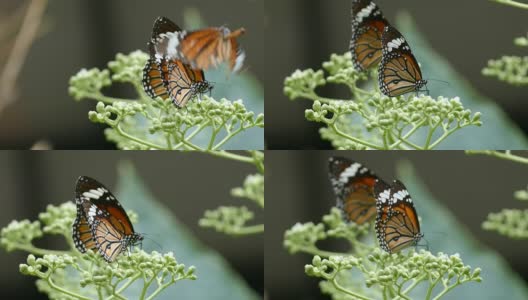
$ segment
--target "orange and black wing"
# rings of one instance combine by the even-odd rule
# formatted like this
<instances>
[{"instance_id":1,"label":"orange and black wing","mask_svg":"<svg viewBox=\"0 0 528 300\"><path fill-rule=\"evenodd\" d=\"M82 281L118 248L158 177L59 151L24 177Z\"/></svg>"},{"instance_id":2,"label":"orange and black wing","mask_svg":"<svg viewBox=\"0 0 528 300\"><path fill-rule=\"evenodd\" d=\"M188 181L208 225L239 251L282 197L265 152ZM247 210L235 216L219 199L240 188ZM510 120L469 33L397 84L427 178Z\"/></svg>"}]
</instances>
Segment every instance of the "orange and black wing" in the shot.
<instances>
[{"instance_id":1,"label":"orange and black wing","mask_svg":"<svg viewBox=\"0 0 528 300\"><path fill-rule=\"evenodd\" d=\"M363 71L379 64L382 58L382 35L385 27L389 25L388 21L384 17L376 4L369 0L352 0L352 37L350 43L350 49L354 65L357 70Z\"/></svg>"},{"instance_id":2,"label":"orange and black wing","mask_svg":"<svg viewBox=\"0 0 528 300\"><path fill-rule=\"evenodd\" d=\"M378 79L380 88L383 93L388 96L393 97L401 95L410 92L418 91L422 87L428 83L423 79L420 67L413 54L405 38L392 26L387 26L384 31L382 40L383 48L383 57L378 70Z\"/></svg>"},{"instance_id":3,"label":"orange and black wing","mask_svg":"<svg viewBox=\"0 0 528 300\"><path fill-rule=\"evenodd\" d=\"M185 64L180 60L171 60L168 69L169 69L167 81L167 86L169 95L173 103L179 108L184 107L187 103L189 101L197 95L202 94L206 91L210 90L211 87L205 79L203 71L201 70L192 69L189 65Z\"/></svg>"},{"instance_id":4,"label":"orange and black wing","mask_svg":"<svg viewBox=\"0 0 528 300\"><path fill-rule=\"evenodd\" d=\"M212 67L216 67L224 61L228 61L231 70L236 71L240 69L245 54L238 48L237 38L245 33L245 29L241 28L231 32L227 27L220 27L218 28L209 28L183 33L179 37L178 47L176 57L188 64L194 69L206 70Z\"/></svg>"},{"instance_id":5,"label":"orange and black wing","mask_svg":"<svg viewBox=\"0 0 528 300\"><path fill-rule=\"evenodd\" d=\"M170 96L167 89L168 67L167 62L163 59L155 57L151 57L147 62L143 70L143 78L142 82L145 92L152 98L161 97L162 99L166 99Z\"/></svg>"},{"instance_id":6,"label":"orange and black wing","mask_svg":"<svg viewBox=\"0 0 528 300\"><path fill-rule=\"evenodd\" d=\"M76 232L80 232L78 240L82 243L76 243L76 247L81 249L86 248L92 249L97 248L99 252L108 262L112 262L117 256L129 246L143 239L141 235L135 232L128 216L125 211L112 193L103 185L94 179L86 176L82 176L77 180L76 191L76 199L78 210L77 214L79 222L75 222L73 227L74 231L74 240L76 237ZM92 235L90 237L87 231L88 226Z\"/></svg>"},{"instance_id":7,"label":"orange and black wing","mask_svg":"<svg viewBox=\"0 0 528 300\"><path fill-rule=\"evenodd\" d=\"M93 237L90 225L89 225L82 209L79 204L77 206L77 215L75 220L73 224L73 231L72 235L75 247L82 253L84 253L90 249L96 252L96 246L95 241Z\"/></svg>"},{"instance_id":8,"label":"orange and black wing","mask_svg":"<svg viewBox=\"0 0 528 300\"><path fill-rule=\"evenodd\" d=\"M343 216L346 221L362 224L371 220L376 216L376 199L374 193L374 187L375 183L379 178L370 170L359 163L340 157L331 157L329 160L329 178L332 184L337 200L337 207L341 209Z\"/></svg>"},{"instance_id":9,"label":"orange and black wing","mask_svg":"<svg viewBox=\"0 0 528 300\"><path fill-rule=\"evenodd\" d=\"M420 230L419 220L412 200L405 186L399 181L395 181L391 186L383 182L377 182L375 186L375 192L377 200L377 216L375 225L378 241L382 249L390 253L395 253L406 247L416 244L423 236Z\"/></svg>"}]
</instances>

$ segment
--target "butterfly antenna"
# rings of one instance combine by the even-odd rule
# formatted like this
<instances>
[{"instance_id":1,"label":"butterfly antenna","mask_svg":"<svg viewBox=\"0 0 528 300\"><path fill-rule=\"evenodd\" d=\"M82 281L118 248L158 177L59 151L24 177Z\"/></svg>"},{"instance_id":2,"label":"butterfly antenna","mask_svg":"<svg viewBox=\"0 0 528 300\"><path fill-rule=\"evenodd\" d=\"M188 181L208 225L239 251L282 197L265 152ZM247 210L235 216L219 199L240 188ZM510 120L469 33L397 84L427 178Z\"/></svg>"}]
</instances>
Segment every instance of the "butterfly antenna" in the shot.
<instances>
[{"instance_id":1,"label":"butterfly antenna","mask_svg":"<svg viewBox=\"0 0 528 300\"><path fill-rule=\"evenodd\" d=\"M156 244L160 252L162 252L163 248L161 245L162 244L160 244L153 239L147 236L146 237L144 233L144 235L145 239L149 239L151 241L155 244Z\"/></svg>"},{"instance_id":2,"label":"butterfly antenna","mask_svg":"<svg viewBox=\"0 0 528 300\"><path fill-rule=\"evenodd\" d=\"M450 86L450 83L446 81L432 78L428 78L428 81L434 81L443 83L447 85L448 86Z\"/></svg>"}]
</instances>

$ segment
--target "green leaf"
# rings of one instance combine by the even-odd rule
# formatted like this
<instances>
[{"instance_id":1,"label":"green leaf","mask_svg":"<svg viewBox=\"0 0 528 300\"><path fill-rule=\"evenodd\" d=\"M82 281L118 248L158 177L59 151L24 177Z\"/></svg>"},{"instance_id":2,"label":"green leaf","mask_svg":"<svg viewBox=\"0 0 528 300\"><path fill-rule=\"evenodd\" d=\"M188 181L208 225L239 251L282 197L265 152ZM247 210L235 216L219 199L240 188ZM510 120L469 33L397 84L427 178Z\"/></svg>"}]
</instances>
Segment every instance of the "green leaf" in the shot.
<instances>
[{"instance_id":1,"label":"green leaf","mask_svg":"<svg viewBox=\"0 0 528 300\"><path fill-rule=\"evenodd\" d=\"M122 199L123 206L138 213L140 221L135 225L135 229L141 232L153 235L160 240L156 241L162 245L164 252L172 251L179 263L183 263L188 266L195 265L198 280L190 282L179 282L160 294L160 296L155 299L260 299L258 295L248 287L244 281L229 265L227 261L212 249L208 248L200 241L196 239L185 225L179 222L169 209L155 199L144 184L132 165L128 162L122 162L119 166L119 180L117 190L118 199ZM133 293L137 292L131 287L129 292ZM131 295L129 299L134 299Z\"/></svg>"},{"instance_id":2,"label":"green leaf","mask_svg":"<svg viewBox=\"0 0 528 300\"><path fill-rule=\"evenodd\" d=\"M464 224L458 222L451 212L436 199L431 194L426 188L419 175L414 170L408 161L398 163L397 169L398 177L404 182L414 201L418 213L421 218L421 228L427 240L430 251L434 253L443 252L449 255L459 253L465 264L481 268L483 281L481 284L466 284L453 289L444 299L503 299L507 290L508 299L528 299L528 291L521 277L513 271L503 257L474 238ZM411 295L425 295L425 290L419 285ZM477 199L468 199L468 201L477 201Z\"/></svg>"},{"instance_id":3,"label":"green leaf","mask_svg":"<svg viewBox=\"0 0 528 300\"><path fill-rule=\"evenodd\" d=\"M423 34L419 32L417 25L407 13L400 13L397 17L397 26L412 47L414 54L421 65L422 72L425 79L435 79L447 81L450 85L432 80L427 85L432 97L443 96L448 98L459 96L465 107L473 111L482 112L483 127L468 127L455 133L441 143L437 149L528 149L528 140L516 124L510 120L506 114L493 99L488 98L476 91L465 78L455 70L445 58L441 57L427 41ZM421 132L414 139L422 141L425 133ZM487 62L483 60L482 64L483 68Z\"/></svg>"}]
</instances>

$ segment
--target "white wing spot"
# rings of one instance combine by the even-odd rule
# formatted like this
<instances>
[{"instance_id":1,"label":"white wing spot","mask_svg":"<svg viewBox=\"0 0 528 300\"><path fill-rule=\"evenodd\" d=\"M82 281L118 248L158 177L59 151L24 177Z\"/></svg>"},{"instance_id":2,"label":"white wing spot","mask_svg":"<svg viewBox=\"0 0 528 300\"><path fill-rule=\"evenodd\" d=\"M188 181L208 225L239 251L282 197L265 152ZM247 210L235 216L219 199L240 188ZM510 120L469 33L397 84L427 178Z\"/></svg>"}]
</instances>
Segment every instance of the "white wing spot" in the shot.
<instances>
[{"instance_id":1,"label":"white wing spot","mask_svg":"<svg viewBox=\"0 0 528 300\"><path fill-rule=\"evenodd\" d=\"M360 11L356 16L356 20L359 24L365 17L368 17L375 8L376 6L372 1L371 3Z\"/></svg>"},{"instance_id":2,"label":"white wing spot","mask_svg":"<svg viewBox=\"0 0 528 300\"><path fill-rule=\"evenodd\" d=\"M405 44L405 39L400 37L400 38L395 39L387 43L388 51L390 52L394 49L396 49L400 47L404 42Z\"/></svg>"},{"instance_id":3,"label":"white wing spot","mask_svg":"<svg viewBox=\"0 0 528 300\"><path fill-rule=\"evenodd\" d=\"M382 203L386 203L387 201L388 199L389 201L390 195L390 190L388 189L386 190L385 190L381 193L380 193L378 197L379 199Z\"/></svg>"},{"instance_id":4,"label":"white wing spot","mask_svg":"<svg viewBox=\"0 0 528 300\"><path fill-rule=\"evenodd\" d=\"M361 165L357 163L354 163L347 168L340 174L339 181L343 183L346 183L350 177L352 177L356 176L358 170L361 166Z\"/></svg>"}]
</instances>

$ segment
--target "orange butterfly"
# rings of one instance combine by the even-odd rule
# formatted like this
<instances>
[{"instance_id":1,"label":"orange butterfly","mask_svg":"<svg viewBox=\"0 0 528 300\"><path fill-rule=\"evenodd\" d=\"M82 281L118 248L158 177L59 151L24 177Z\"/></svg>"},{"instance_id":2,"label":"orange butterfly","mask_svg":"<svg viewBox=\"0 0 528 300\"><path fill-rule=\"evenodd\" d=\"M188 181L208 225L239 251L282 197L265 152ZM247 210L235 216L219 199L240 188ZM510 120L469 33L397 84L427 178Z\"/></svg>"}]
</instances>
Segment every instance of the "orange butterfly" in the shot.
<instances>
[{"instance_id":1,"label":"orange butterfly","mask_svg":"<svg viewBox=\"0 0 528 300\"><path fill-rule=\"evenodd\" d=\"M345 158L339 157L331 157L329 160L329 178L333 186L337 199L337 207L341 209L345 220L354 222L358 224L362 224L371 220L376 216L376 200L374 192L374 186L376 181L380 179L371 171L362 165Z\"/></svg>"},{"instance_id":2,"label":"orange butterfly","mask_svg":"<svg viewBox=\"0 0 528 300\"><path fill-rule=\"evenodd\" d=\"M85 176L81 176L78 180L76 186L76 193L77 216L73 224L73 231L72 236L76 247L81 253L85 253L89 249L99 252L107 262L112 262L116 259L118 255L125 251L130 247L142 241L144 237L140 234L135 232L127 214L115 197L104 185L89 177Z\"/></svg>"},{"instance_id":3,"label":"orange butterfly","mask_svg":"<svg viewBox=\"0 0 528 300\"><path fill-rule=\"evenodd\" d=\"M414 207L413 202L405 186L400 181L395 180L391 186L382 181L377 181L374 189L376 197L377 216L375 226L378 240L382 249L390 253L395 253L406 247L417 244L420 239L424 237L420 230L420 225L417 213Z\"/></svg>"}]
</instances>

